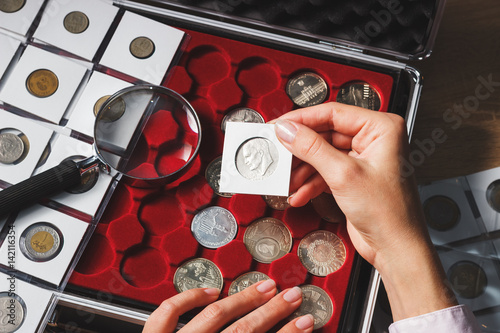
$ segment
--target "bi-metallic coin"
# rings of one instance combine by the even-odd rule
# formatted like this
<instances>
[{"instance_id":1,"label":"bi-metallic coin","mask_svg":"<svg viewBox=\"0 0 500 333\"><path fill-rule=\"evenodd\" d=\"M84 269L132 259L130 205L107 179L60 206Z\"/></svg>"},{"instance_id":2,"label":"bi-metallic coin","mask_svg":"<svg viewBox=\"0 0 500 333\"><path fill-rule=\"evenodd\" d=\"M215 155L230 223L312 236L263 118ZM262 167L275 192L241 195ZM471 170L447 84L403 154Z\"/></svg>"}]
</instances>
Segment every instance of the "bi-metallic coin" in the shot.
<instances>
[{"instance_id":1,"label":"bi-metallic coin","mask_svg":"<svg viewBox=\"0 0 500 333\"><path fill-rule=\"evenodd\" d=\"M83 32L88 28L89 24L89 19L85 13L78 11L74 11L69 13L64 17L63 24L66 30L71 33L75 34L79 34Z\"/></svg>"},{"instance_id":2,"label":"bi-metallic coin","mask_svg":"<svg viewBox=\"0 0 500 333\"><path fill-rule=\"evenodd\" d=\"M305 268L312 274L318 276L325 276L338 270L343 264L346 258L346 252L345 247L342 241L338 236L331 232L322 230L311 232L302 239L298 247L298 256Z\"/></svg>"},{"instance_id":3,"label":"bi-metallic coin","mask_svg":"<svg viewBox=\"0 0 500 333\"><path fill-rule=\"evenodd\" d=\"M29 75L27 79L26 84L28 90L32 95L36 97L43 98L48 97L52 95L57 91L59 83L58 78L52 71L45 69L39 69L34 71Z\"/></svg>"},{"instance_id":4,"label":"bi-metallic coin","mask_svg":"<svg viewBox=\"0 0 500 333\"><path fill-rule=\"evenodd\" d=\"M304 285L300 286L302 291L302 302L299 308L292 316L293 319L310 313L314 319L314 330L318 329L326 325L333 315L333 302L327 293L321 288L314 285Z\"/></svg>"},{"instance_id":5,"label":"bi-metallic coin","mask_svg":"<svg viewBox=\"0 0 500 333\"><path fill-rule=\"evenodd\" d=\"M290 207L290 206L287 200L289 198L285 196L275 196L265 195L263 197L267 205L271 208L277 210L283 211Z\"/></svg>"},{"instance_id":6,"label":"bi-metallic coin","mask_svg":"<svg viewBox=\"0 0 500 333\"><path fill-rule=\"evenodd\" d=\"M7 13L13 13L18 11L23 8L26 2L26 0L3 0L1 1L0 2L0 11Z\"/></svg>"},{"instance_id":7,"label":"bi-metallic coin","mask_svg":"<svg viewBox=\"0 0 500 333\"><path fill-rule=\"evenodd\" d=\"M226 114L222 120L221 124L221 128L222 132L225 132L227 122L235 122L258 123L265 123L265 121L261 114L254 110L249 108L239 108L233 110Z\"/></svg>"},{"instance_id":8,"label":"bi-metallic coin","mask_svg":"<svg viewBox=\"0 0 500 333\"><path fill-rule=\"evenodd\" d=\"M487 286L487 277L483 269L477 264L471 261L461 261L454 264L448 271L448 277L453 289L457 294L459 296L468 299L473 299L483 294Z\"/></svg>"},{"instance_id":9,"label":"bi-metallic coin","mask_svg":"<svg viewBox=\"0 0 500 333\"><path fill-rule=\"evenodd\" d=\"M17 135L12 133L2 133L0 136L0 164L12 164L16 162L23 156L25 148L23 140Z\"/></svg>"},{"instance_id":10,"label":"bi-metallic coin","mask_svg":"<svg viewBox=\"0 0 500 333\"><path fill-rule=\"evenodd\" d=\"M456 202L448 197L440 195L436 195L427 199L423 205L424 213L426 220L427 224L433 229L440 231L445 231L450 229L454 227L458 222L460 218L460 210Z\"/></svg>"},{"instance_id":11,"label":"bi-metallic coin","mask_svg":"<svg viewBox=\"0 0 500 333\"><path fill-rule=\"evenodd\" d=\"M191 230L195 238L202 246L213 249L218 248L227 244L236 237L238 227L236 219L231 212L224 208L216 206L212 206L204 209L195 215L191 224Z\"/></svg>"},{"instance_id":12,"label":"bi-metallic coin","mask_svg":"<svg viewBox=\"0 0 500 333\"><path fill-rule=\"evenodd\" d=\"M218 157L211 162L207 167L205 171L205 177L208 183L213 190L218 196L225 197L232 197L233 194L231 193L220 192L220 183L222 164L222 157Z\"/></svg>"},{"instance_id":13,"label":"bi-metallic coin","mask_svg":"<svg viewBox=\"0 0 500 333\"><path fill-rule=\"evenodd\" d=\"M57 227L49 223L40 222L32 225L24 230L21 236L20 245L21 252L29 259L33 261L39 262L51 260L59 254L63 245L63 238L62 234Z\"/></svg>"},{"instance_id":14,"label":"bi-metallic coin","mask_svg":"<svg viewBox=\"0 0 500 333\"><path fill-rule=\"evenodd\" d=\"M356 82L358 83L351 83L341 88L337 96L336 101L340 103L361 107L367 109L376 111L380 110L381 103L379 95L375 89L371 87L368 83Z\"/></svg>"},{"instance_id":15,"label":"bi-metallic coin","mask_svg":"<svg viewBox=\"0 0 500 333\"><path fill-rule=\"evenodd\" d=\"M289 253L292 247L292 237L289 229L278 219L269 217L265 217L255 221L246 229L243 240L246 247L249 252L256 261L264 263L269 263L280 258Z\"/></svg>"},{"instance_id":16,"label":"bi-metallic coin","mask_svg":"<svg viewBox=\"0 0 500 333\"><path fill-rule=\"evenodd\" d=\"M0 292L0 333L9 333L16 332L22 325L24 321L26 314L26 306L23 299L17 295L9 292Z\"/></svg>"},{"instance_id":17,"label":"bi-metallic coin","mask_svg":"<svg viewBox=\"0 0 500 333\"><path fill-rule=\"evenodd\" d=\"M258 181L263 180L271 176L275 171L277 167L279 159L279 153L273 142L265 138L255 137L244 142L238 149L236 153L236 160L235 162L238 172L245 178L252 181Z\"/></svg>"},{"instance_id":18,"label":"bi-metallic coin","mask_svg":"<svg viewBox=\"0 0 500 333\"><path fill-rule=\"evenodd\" d=\"M130 47L129 47L131 54L135 57L139 59L146 59L152 56L155 51L155 45L153 41L147 37L142 36L136 38L130 43Z\"/></svg>"},{"instance_id":19,"label":"bi-metallic coin","mask_svg":"<svg viewBox=\"0 0 500 333\"><path fill-rule=\"evenodd\" d=\"M195 258L181 265L176 271L173 279L175 288L179 293L196 288L216 288L222 291L223 283L223 277L221 272L217 266L210 260L203 258Z\"/></svg>"},{"instance_id":20,"label":"bi-metallic coin","mask_svg":"<svg viewBox=\"0 0 500 333\"><path fill-rule=\"evenodd\" d=\"M236 278L231 284L228 291L229 296L237 293L243 290L260 281L267 280L270 278L265 274L257 271L253 271L244 274Z\"/></svg>"},{"instance_id":21,"label":"bi-metallic coin","mask_svg":"<svg viewBox=\"0 0 500 333\"><path fill-rule=\"evenodd\" d=\"M324 79L320 76L311 72L307 72L298 75L289 80L286 87L286 92L295 104L301 107L307 107L323 103L327 97L328 93L328 87Z\"/></svg>"}]
</instances>

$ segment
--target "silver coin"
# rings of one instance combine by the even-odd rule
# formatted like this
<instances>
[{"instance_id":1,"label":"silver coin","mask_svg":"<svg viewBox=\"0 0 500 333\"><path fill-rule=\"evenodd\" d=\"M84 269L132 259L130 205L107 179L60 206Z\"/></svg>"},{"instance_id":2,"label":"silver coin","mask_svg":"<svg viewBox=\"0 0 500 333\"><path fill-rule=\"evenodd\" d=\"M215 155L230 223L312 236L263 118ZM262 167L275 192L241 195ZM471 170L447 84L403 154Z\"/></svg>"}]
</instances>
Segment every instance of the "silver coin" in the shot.
<instances>
[{"instance_id":1,"label":"silver coin","mask_svg":"<svg viewBox=\"0 0 500 333\"><path fill-rule=\"evenodd\" d=\"M289 80L285 91L295 104L301 107L307 107L323 103L327 97L328 91L328 87L324 79L320 76L311 72L307 72L296 76Z\"/></svg>"},{"instance_id":2,"label":"silver coin","mask_svg":"<svg viewBox=\"0 0 500 333\"><path fill-rule=\"evenodd\" d=\"M310 273L317 276L325 276L338 270L343 264L346 258L346 252L345 247L341 239L333 233L328 231L321 230L319 231L314 231L304 237L299 244L298 249L298 256L304 266L308 271Z\"/></svg>"},{"instance_id":3,"label":"silver coin","mask_svg":"<svg viewBox=\"0 0 500 333\"><path fill-rule=\"evenodd\" d=\"M83 32L88 28L89 24L89 20L88 16L84 13L79 11L75 11L67 14L64 19L63 24L66 30L71 33L75 34L79 34Z\"/></svg>"},{"instance_id":4,"label":"silver coin","mask_svg":"<svg viewBox=\"0 0 500 333\"><path fill-rule=\"evenodd\" d=\"M314 318L314 330L318 329L326 325L333 315L333 302L327 293L321 288L314 285L304 285L300 287L302 291L302 302L298 310L292 314L292 318L296 318L310 313Z\"/></svg>"},{"instance_id":5,"label":"silver coin","mask_svg":"<svg viewBox=\"0 0 500 333\"><path fill-rule=\"evenodd\" d=\"M195 238L202 246L213 249L218 248L227 244L234 239L237 233L238 226L235 218L231 212L224 208L216 206L212 206L204 209L195 215L191 224L191 230Z\"/></svg>"},{"instance_id":6,"label":"silver coin","mask_svg":"<svg viewBox=\"0 0 500 333\"><path fill-rule=\"evenodd\" d=\"M287 200L289 198L285 196L273 196L265 195L263 197L267 205L271 208L277 210L283 211L290 207L290 206Z\"/></svg>"},{"instance_id":7,"label":"silver coin","mask_svg":"<svg viewBox=\"0 0 500 333\"><path fill-rule=\"evenodd\" d=\"M243 290L260 281L267 280L270 278L265 274L257 271L253 271L244 274L236 278L231 284L228 291L229 296L237 293Z\"/></svg>"},{"instance_id":8,"label":"silver coin","mask_svg":"<svg viewBox=\"0 0 500 333\"><path fill-rule=\"evenodd\" d=\"M246 229L243 240L246 247L249 252L256 261L264 263L269 263L280 258L289 253L292 247L292 237L290 231L280 220L269 217L265 217L255 221Z\"/></svg>"},{"instance_id":9,"label":"silver coin","mask_svg":"<svg viewBox=\"0 0 500 333\"><path fill-rule=\"evenodd\" d=\"M44 222L40 222L32 225L25 229L21 236L20 245L21 252L29 259L36 262L49 261L59 254L63 245L63 240L62 233L52 224Z\"/></svg>"},{"instance_id":10,"label":"silver coin","mask_svg":"<svg viewBox=\"0 0 500 333\"><path fill-rule=\"evenodd\" d=\"M376 90L367 83L361 83L352 83L342 87L337 95L337 102L345 104L352 105L360 107L367 109L378 111L381 105L380 98Z\"/></svg>"},{"instance_id":11,"label":"silver coin","mask_svg":"<svg viewBox=\"0 0 500 333\"><path fill-rule=\"evenodd\" d=\"M225 115L221 123L221 128L222 132L225 132L226 124L228 122L234 122L257 123L265 123L265 121L261 114L254 110L249 108L239 108L231 111Z\"/></svg>"},{"instance_id":12,"label":"silver coin","mask_svg":"<svg viewBox=\"0 0 500 333\"><path fill-rule=\"evenodd\" d=\"M222 291L223 283L223 277L221 272L217 266L210 260L203 258L196 258L181 265L176 271L173 279L175 288L179 293L196 288L216 288Z\"/></svg>"},{"instance_id":13,"label":"silver coin","mask_svg":"<svg viewBox=\"0 0 500 333\"><path fill-rule=\"evenodd\" d=\"M14 294L7 292L2 292L0 295L0 333L9 333L17 331L22 325L24 321L26 314L26 307L23 300L18 296Z\"/></svg>"},{"instance_id":14,"label":"silver coin","mask_svg":"<svg viewBox=\"0 0 500 333\"><path fill-rule=\"evenodd\" d=\"M18 135L11 133L2 133L0 136L0 163L5 164L12 164L19 160L23 155L25 147L22 139Z\"/></svg>"},{"instance_id":15,"label":"silver coin","mask_svg":"<svg viewBox=\"0 0 500 333\"><path fill-rule=\"evenodd\" d=\"M230 197L234 194L228 193L220 192L220 181L222 165L222 157L218 157L211 162L207 167L205 173L205 177L208 183L213 190L218 196L225 197Z\"/></svg>"},{"instance_id":16,"label":"silver coin","mask_svg":"<svg viewBox=\"0 0 500 333\"><path fill-rule=\"evenodd\" d=\"M325 221L333 223L337 223L341 222L345 220L345 216L337 204L333 196L329 193L324 192L317 197L310 200L315 210Z\"/></svg>"},{"instance_id":17,"label":"silver coin","mask_svg":"<svg viewBox=\"0 0 500 333\"><path fill-rule=\"evenodd\" d=\"M236 167L239 173L245 178L252 181L259 181L270 177L276 169L279 161L279 153L274 143L267 139L258 137L259 138L252 138L244 142L238 149L236 155Z\"/></svg>"},{"instance_id":18,"label":"silver coin","mask_svg":"<svg viewBox=\"0 0 500 333\"><path fill-rule=\"evenodd\" d=\"M448 271L448 277L453 289L457 295L463 298L471 299L476 298L483 294L486 288L488 283L486 274L482 268L477 264L471 261L461 261L454 264Z\"/></svg>"}]
</instances>

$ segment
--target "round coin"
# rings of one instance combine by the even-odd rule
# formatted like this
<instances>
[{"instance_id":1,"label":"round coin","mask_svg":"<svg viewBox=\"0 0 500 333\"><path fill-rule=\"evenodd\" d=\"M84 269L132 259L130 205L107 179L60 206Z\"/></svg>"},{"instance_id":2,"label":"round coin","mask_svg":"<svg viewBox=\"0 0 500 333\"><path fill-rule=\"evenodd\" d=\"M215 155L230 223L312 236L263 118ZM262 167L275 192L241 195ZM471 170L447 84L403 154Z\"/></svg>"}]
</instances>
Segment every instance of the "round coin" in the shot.
<instances>
[{"instance_id":1,"label":"round coin","mask_svg":"<svg viewBox=\"0 0 500 333\"><path fill-rule=\"evenodd\" d=\"M235 162L238 172L245 178L252 181L259 181L267 178L273 174L277 167L279 159L279 153L274 143L267 139L258 137L256 138L252 138L244 142L238 149L236 153L236 160Z\"/></svg>"},{"instance_id":2,"label":"round coin","mask_svg":"<svg viewBox=\"0 0 500 333\"><path fill-rule=\"evenodd\" d=\"M322 230L314 231L304 237L299 244L298 249L298 256L304 266L308 271L310 273L317 276L325 276L338 270L343 264L346 258L346 252L345 247L342 241L338 236L331 232Z\"/></svg>"},{"instance_id":3,"label":"round coin","mask_svg":"<svg viewBox=\"0 0 500 333\"><path fill-rule=\"evenodd\" d=\"M63 244L63 239L62 234L54 225L43 222L36 223L25 229L21 236L20 245L21 252L29 259L33 261L39 262L51 260L58 255L62 248Z\"/></svg>"},{"instance_id":4,"label":"round coin","mask_svg":"<svg viewBox=\"0 0 500 333\"><path fill-rule=\"evenodd\" d=\"M89 20L87 16L87 15L82 12L78 11L74 11L67 14L64 19L63 24L66 30L71 33L75 34L79 34L83 32L88 28L89 24Z\"/></svg>"},{"instance_id":5,"label":"round coin","mask_svg":"<svg viewBox=\"0 0 500 333\"><path fill-rule=\"evenodd\" d=\"M316 212L320 215L322 219L332 223L337 223L341 222L345 220L345 216L340 208L336 202L332 194L324 192L317 197L312 199L311 202Z\"/></svg>"},{"instance_id":6,"label":"round coin","mask_svg":"<svg viewBox=\"0 0 500 333\"><path fill-rule=\"evenodd\" d=\"M216 288L222 291L223 283L223 277L221 272L217 266L210 260L202 258L196 258L181 265L176 271L173 279L176 290L180 293L190 289L199 288Z\"/></svg>"},{"instance_id":7,"label":"round coin","mask_svg":"<svg viewBox=\"0 0 500 333\"><path fill-rule=\"evenodd\" d=\"M218 157L211 162L207 167L205 173L205 177L208 183L213 190L218 196L225 197L230 197L234 194L230 193L226 193L220 192L220 179L221 175L222 157Z\"/></svg>"},{"instance_id":8,"label":"round coin","mask_svg":"<svg viewBox=\"0 0 500 333\"><path fill-rule=\"evenodd\" d=\"M249 252L256 261L264 263L269 263L282 257L288 253L292 247L292 237L290 231L280 220L269 217L265 217L255 221L246 229L243 240L246 247Z\"/></svg>"},{"instance_id":9,"label":"round coin","mask_svg":"<svg viewBox=\"0 0 500 333\"><path fill-rule=\"evenodd\" d=\"M228 122L234 122L257 123L265 123L265 121L261 114L254 110L249 108L239 108L233 110L226 114L222 120L221 124L221 128L222 132L225 132L226 124Z\"/></svg>"},{"instance_id":10,"label":"round coin","mask_svg":"<svg viewBox=\"0 0 500 333\"><path fill-rule=\"evenodd\" d=\"M267 280L270 278L265 274L257 271L253 271L244 274L236 278L231 284L228 291L228 295L230 296L239 292L260 281Z\"/></svg>"},{"instance_id":11,"label":"round coin","mask_svg":"<svg viewBox=\"0 0 500 333\"><path fill-rule=\"evenodd\" d=\"M98 181L99 173L99 168L90 168L86 170L81 174L81 179L80 183L75 186L66 189L66 192L73 194L79 194L87 192L93 188ZM86 158L83 156L72 156L63 160L63 162L68 160L72 160L76 161L81 160Z\"/></svg>"},{"instance_id":12,"label":"round coin","mask_svg":"<svg viewBox=\"0 0 500 333\"><path fill-rule=\"evenodd\" d=\"M265 195L263 197L267 205L271 208L277 210L283 211L290 207L289 203L288 202L288 197L284 196L273 196Z\"/></svg>"},{"instance_id":13,"label":"round coin","mask_svg":"<svg viewBox=\"0 0 500 333\"><path fill-rule=\"evenodd\" d=\"M486 192L487 201L491 208L498 212L500 212L500 180L496 180L490 184L487 189Z\"/></svg>"},{"instance_id":14,"label":"round coin","mask_svg":"<svg viewBox=\"0 0 500 333\"><path fill-rule=\"evenodd\" d=\"M300 287L302 291L302 302L298 310L292 314L292 318L296 318L310 313L314 318L314 330L318 329L326 325L333 315L333 302L327 293L321 288L314 285L304 285Z\"/></svg>"},{"instance_id":15,"label":"round coin","mask_svg":"<svg viewBox=\"0 0 500 333\"><path fill-rule=\"evenodd\" d=\"M12 293L6 292L0 292L0 333L7 333L16 332L22 325L26 316L26 306L22 298Z\"/></svg>"},{"instance_id":16,"label":"round coin","mask_svg":"<svg viewBox=\"0 0 500 333\"><path fill-rule=\"evenodd\" d=\"M23 8L26 2L25 0L1 0L0 3L0 11L7 13L13 13L18 11Z\"/></svg>"},{"instance_id":17,"label":"round coin","mask_svg":"<svg viewBox=\"0 0 500 333\"><path fill-rule=\"evenodd\" d=\"M27 79L26 84L28 90L33 96L41 98L48 97L52 95L57 91L59 83L57 76L51 71L46 69L39 69L34 71L29 75Z\"/></svg>"},{"instance_id":18,"label":"round coin","mask_svg":"<svg viewBox=\"0 0 500 333\"><path fill-rule=\"evenodd\" d=\"M487 285L487 277L483 269L475 263L470 261L461 261L454 264L448 271L448 278L454 290L458 296L469 299L475 298L483 294Z\"/></svg>"},{"instance_id":19,"label":"round coin","mask_svg":"<svg viewBox=\"0 0 500 333\"><path fill-rule=\"evenodd\" d=\"M301 107L307 107L323 103L327 97L328 91L328 87L324 79L320 76L311 72L307 72L298 75L289 80L286 87L286 92L295 104Z\"/></svg>"},{"instance_id":20,"label":"round coin","mask_svg":"<svg viewBox=\"0 0 500 333\"><path fill-rule=\"evenodd\" d=\"M150 57L155 51L155 46L154 42L150 39L146 37L136 37L130 44L130 53L135 57L139 59L146 59Z\"/></svg>"},{"instance_id":21,"label":"round coin","mask_svg":"<svg viewBox=\"0 0 500 333\"><path fill-rule=\"evenodd\" d=\"M216 206L212 206L204 209L195 215L191 224L191 230L196 240L204 247L214 249L225 245L235 238L238 228L236 220L231 212L224 208Z\"/></svg>"},{"instance_id":22,"label":"round coin","mask_svg":"<svg viewBox=\"0 0 500 333\"><path fill-rule=\"evenodd\" d=\"M445 231L450 229L454 227L458 222L460 218L460 210L456 202L448 197L439 195L428 198L424 203L423 207L426 220L427 224L433 229L440 231Z\"/></svg>"},{"instance_id":23,"label":"round coin","mask_svg":"<svg viewBox=\"0 0 500 333\"><path fill-rule=\"evenodd\" d=\"M0 136L0 164L13 164L19 160L23 156L25 148L23 140L17 135L12 133L2 133Z\"/></svg>"},{"instance_id":24,"label":"round coin","mask_svg":"<svg viewBox=\"0 0 500 333\"><path fill-rule=\"evenodd\" d=\"M98 120L106 122L112 122L117 120L121 118L125 112L126 108L125 101L121 98L117 98L109 105L105 109L101 111L102 115ZM112 96L106 95L98 99L94 105L93 110L95 117L101 109L102 105Z\"/></svg>"},{"instance_id":25,"label":"round coin","mask_svg":"<svg viewBox=\"0 0 500 333\"><path fill-rule=\"evenodd\" d=\"M367 109L376 111L380 110L381 103L379 95L375 89L371 87L368 83L359 83L351 83L341 88L337 95L337 102L345 104L352 105L360 107Z\"/></svg>"}]
</instances>

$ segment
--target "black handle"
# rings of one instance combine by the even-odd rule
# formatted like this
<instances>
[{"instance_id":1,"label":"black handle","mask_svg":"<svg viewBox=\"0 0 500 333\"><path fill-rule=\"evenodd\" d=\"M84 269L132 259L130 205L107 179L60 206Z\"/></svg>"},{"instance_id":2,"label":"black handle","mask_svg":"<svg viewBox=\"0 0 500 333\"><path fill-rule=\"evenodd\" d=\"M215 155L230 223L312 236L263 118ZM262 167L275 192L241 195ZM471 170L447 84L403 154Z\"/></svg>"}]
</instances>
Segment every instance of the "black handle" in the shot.
<instances>
[{"instance_id":1,"label":"black handle","mask_svg":"<svg viewBox=\"0 0 500 333\"><path fill-rule=\"evenodd\" d=\"M21 209L55 193L76 185L80 183L81 179L80 174L80 170L76 162L72 160L68 160L61 163L57 166L26 180L0 191L0 218L11 212Z\"/></svg>"}]
</instances>

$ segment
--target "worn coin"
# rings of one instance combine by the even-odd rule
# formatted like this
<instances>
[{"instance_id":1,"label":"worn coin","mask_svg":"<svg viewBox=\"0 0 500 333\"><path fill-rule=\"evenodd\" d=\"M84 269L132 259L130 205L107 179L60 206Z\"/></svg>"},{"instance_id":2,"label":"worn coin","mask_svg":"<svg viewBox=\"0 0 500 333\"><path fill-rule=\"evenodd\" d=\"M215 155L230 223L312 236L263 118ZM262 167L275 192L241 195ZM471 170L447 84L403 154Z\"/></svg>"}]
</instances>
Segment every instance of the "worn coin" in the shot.
<instances>
[{"instance_id":1,"label":"worn coin","mask_svg":"<svg viewBox=\"0 0 500 333\"><path fill-rule=\"evenodd\" d=\"M260 281L267 280L270 278L265 274L257 271L253 271L244 274L236 278L231 284L228 291L229 296L237 293Z\"/></svg>"},{"instance_id":2,"label":"worn coin","mask_svg":"<svg viewBox=\"0 0 500 333\"><path fill-rule=\"evenodd\" d=\"M345 104L352 105L376 111L380 110L381 103L379 95L375 89L371 87L368 83L362 83L358 82L349 84L341 88L337 95L337 102Z\"/></svg>"},{"instance_id":3,"label":"worn coin","mask_svg":"<svg viewBox=\"0 0 500 333\"><path fill-rule=\"evenodd\" d=\"M221 272L217 266L210 260L203 258L196 258L181 265L176 271L173 279L175 288L179 293L196 288L216 288L222 291L223 283L223 277Z\"/></svg>"},{"instance_id":4,"label":"worn coin","mask_svg":"<svg viewBox=\"0 0 500 333\"><path fill-rule=\"evenodd\" d=\"M137 58L141 59L145 59L150 57L155 51L155 45L153 41L147 37L145 37L141 36L136 38L130 43L130 47L129 48L132 55Z\"/></svg>"},{"instance_id":5,"label":"worn coin","mask_svg":"<svg viewBox=\"0 0 500 333\"><path fill-rule=\"evenodd\" d=\"M341 222L345 220L345 216L342 211L339 207L331 193L324 192L317 197L310 200L316 212L320 215L322 219L332 223L337 223Z\"/></svg>"},{"instance_id":6,"label":"worn coin","mask_svg":"<svg viewBox=\"0 0 500 333\"><path fill-rule=\"evenodd\" d=\"M274 143L267 139L258 137L256 138L252 138L244 142L238 149L236 153L236 160L235 162L238 172L245 178L252 181L259 181L267 178L273 174L277 167L279 159L279 153Z\"/></svg>"},{"instance_id":7,"label":"worn coin","mask_svg":"<svg viewBox=\"0 0 500 333\"><path fill-rule=\"evenodd\" d=\"M0 136L0 164L12 164L16 162L23 156L25 147L22 139L18 135L11 133L2 133Z\"/></svg>"},{"instance_id":8,"label":"worn coin","mask_svg":"<svg viewBox=\"0 0 500 333\"><path fill-rule=\"evenodd\" d=\"M63 240L62 233L54 225L43 222L36 223L25 229L21 236L20 245L21 250L27 258L33 261L47 261L52 259L58 255L62 248L63 244Z\"/></svg>"},{"instance_id":9,"label":"worn coin","mask_svg":"<svg viewBox=\"0 0 500 333\"><path fill-rule=\"evenodd\" d=\"M338 270L343 264L346 258L346 252L345 247L342 241L338 236L331 232L322 230L311 232L302 239L298 247L298 256L305 268L312 274L318 276L325 276Z\"/></svg>"},{"instance_id":10,"label":"worn coin","mask_svg":"<svg viewBox=\"0 0 500 333\"><path fill-rule=\"evenodd\" d=\"M292 314L292 318L296 318L304 315L311 314L314 319L314 330L318 329L326 325L333 315L333 302L327 293L321 288L314 285L302 285L300 287L302 291L302 302L298 310L297 310Z\"/></svg>"},{"instance_id":11,"label":"worn coin","mask_svg":"<svg viewBox=\"0 0 500 333\"><path fill-rule=\"evenodd\" d=\"M89 19L85 13L78 11L74 11L67 14L64 19L63 24L66 30L71 33L75 34L79 34L83 32L88 28L89 24Z\"/></svg>"},{"instance_id":12,"label":"worn coin","mask_svg":"<svg viewBox=\"0 0 500 333\"><path fill-rule=\"evenodd\" d=\"M500 180L496 180L490 184L487 189L486 194L487 199L488 203L495 211L500 212Z\"/></svg>"},{"instance_id":13,"label":"worn coin","mask_svg":"<svg viewBox=\"0 0 500 333\"><path fill-rule=\"evenodd\" d=\"M22 298L17 295L10 293L6 292L2 292L0 295L0 333L7 333L16 332L23 324L26 313L26 307Z\"/></svg>"},{"instance_id":14,"label":"worn coin","mask_svg":"<svg viewBox=\"0 0 500 333\"><path fill-rule=\"evenodd\" d=\"M208 183L213 190L218 196L225 197L230 197L234 194L230 193L220 192L220 183L222 164L222 157L218 157L211 162L207 167L205 171L205 177Z\"/></svg>"},{"instance_id":15,"label":"worn coin","mask_svg":"<svg viewBox=\"0 0 500 333\"><path fill-rule=\"evenodd\" d=\"M32 72L28 77L26 83L27 88L30 93L34 96L42 98L51 96L57 91L59 83L58 78L52 71L45 69L39 69Z\"/></svg>"},{"instance_id":16,"label":"worn coin","mask_svg":"<svg viewBox=\"0 0 500 333\"><path fill-rule=\"evenodd\" d=\"M228 122L234 122L257 123L265 123L264 119L260 113L252 109L248 108L239 108L233 110L226 114L222 120L221 124L221 128L222 132L225 132L226 124Z\"/></svg>"},{"instance_id":17,"label":"worn coin","mask_svg":"<svg viewBox=\"0 0 500 333\"><path fill-rule=\"evenodd\" d=\"M324 79L320 76L311 72L307 72L298 75L289 80L286 87L286 92L295 104L301 107L307 107L323 103L327 97L328 91L328 87Z\"/></svg>"},{"instance_id":18,"label":"worn coin","mask_svg":"<svg viewBox=\"0 0 500 333\"><path fill-rule=\"evenodd\" d=\"M458 222L460 218L460 210L456 202L448 197L439 195L428 198L423 204L424 212L427 224L432 228L439 231L443 231L448 230L454 227Z\"/></svg>"},{"instance_id":19,"label":"worn coin","mask_svg":"<svg viewBox=\"0 0 500 333\"><path fill-rule=\"evenodd\" d=\"M213 249L218 248L227 244L235 238L238 228L236 220L231 212L224 208L216 206L212 206L204 209L195 215L191 224L191 230L195 238L202 246Z\"/></svg>"},{"instance_id":20,"label":"worn coin","mask_svg":"<svg viewBox=\"0 0 500 333\"><path fill-rule=\"evenodd\" d=\"M277 210L283 211L290 207L287 196L275 196L265 195L263 197L267 205L271 208Z\"/></svg>"},{"instance_id":21,"label":"worn coin","mask_svg":"<svg viewBox=\"0 0 500 333\"><path fill-rule=\"evenodd\" d=\"M18 11L23 8L26 2L25 0L1 0L0 3L0 11L7 13L13 13Z\"/></svg>"},{"instance_id":22,"label":"worn coin","mask_svg":"<svg viewBox=\"0 0 500 333\"><path fill-rule=\"evenodd\" d=\"M477 264L471 261L461 261L454 264L448 271L448 278L454 290L458 296L469 299L475 298L483 294L487 286L487 277L483 269Z\"/></svg>"},{"instance_id":23,"label":"worn coin","mask_svg":"<svg viewBox=\"0 0 500 333\"><path fill-rule=\"evenodd\" d=\"M255 221L246 229L243 240L246 247L249 252L256 261L264 263L269 263L282 257L288 253L292 247L292 237L289 229L278 219L269 217L265 217Z\"/></svg>"},{"instance_id":24,"label":"worn coin","mask_svg":"<svg viewBox=\"0 0 500 333\"><path fill-rule=\"evenodd\" d=\"M116 121L122 117L125 112L126 108L125 102L122 98L118 97L104 109L101 112L99 119L99 121L110 122ZM98 99L94 105L93 111L95 116L97 116L103 105L111 96L109 95L105 95Z\"/></svg>"}]
</instances>

